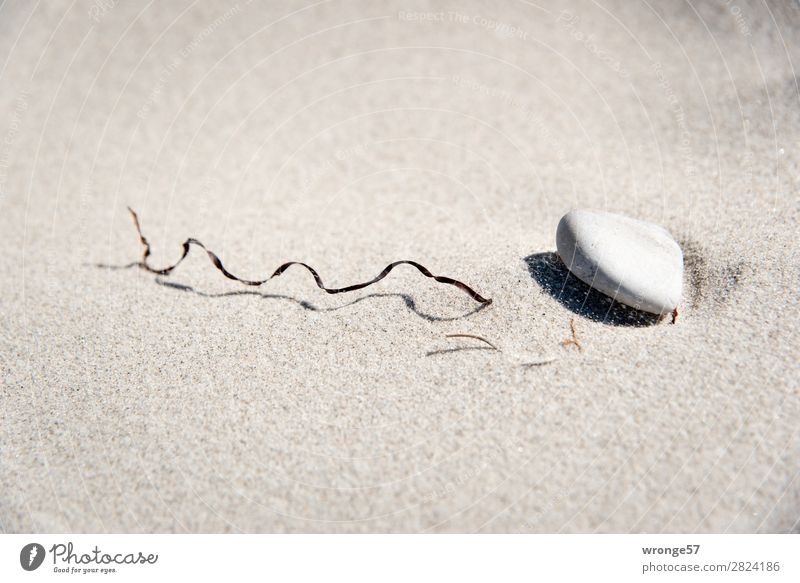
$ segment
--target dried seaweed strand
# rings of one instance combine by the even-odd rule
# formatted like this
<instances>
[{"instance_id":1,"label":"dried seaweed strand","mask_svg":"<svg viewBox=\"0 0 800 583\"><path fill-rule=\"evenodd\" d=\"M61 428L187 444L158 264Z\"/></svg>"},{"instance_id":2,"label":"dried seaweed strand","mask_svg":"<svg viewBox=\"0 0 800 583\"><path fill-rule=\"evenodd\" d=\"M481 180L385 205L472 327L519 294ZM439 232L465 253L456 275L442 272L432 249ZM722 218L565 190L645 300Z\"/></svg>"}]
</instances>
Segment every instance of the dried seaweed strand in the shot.
<instances>
[{"instance_id":1,"label":"dried seaweed strand","mask_svg":"<svg viewBox=\"0 0 800 583\"><path fill-rule=\"evenodd\" d=\"M377 276L369 281L340 288L326 288L316 270L303 262L287 262L278 267L269 278L262 280L248 280L240 278L230 273L223 265L219 257L198 240L193 238L188 238L183 244L183 253L176 263L160 270L152 267L147 263L151 252L150 244L143 235L138 217L135 211L128 207L144 251L139 266L149 272L159 275L168 275L188 256L192 244L200 247L205 251L213 264L226 277L249 286L259 286L280 275L293 265L298 265L303 267L311 273L318 287L329 294L335 294L355 291L369 286L385 278L396 266L406 264L414 267L424 275L439 283L453 285L466 293L474 300L482 304L487 305L492 303L492 299L484 297L464 283L449 277L434 275L425 267L418 263L408 260L402 260L391 263Z\"/></svg>"},{"instance_id":2,"label":"dried seaweed strand","mask_svg":"<svg viewBox=\"0 0 800 583\"><path fill-rule=\"evenodd\" d=\"M478 340L483 342L495 350L499 351L499 348L485 338L475 335L463 333L457 334L447 334L446 337L449 338L469 338Z\"/></svg>"}]
</instances>

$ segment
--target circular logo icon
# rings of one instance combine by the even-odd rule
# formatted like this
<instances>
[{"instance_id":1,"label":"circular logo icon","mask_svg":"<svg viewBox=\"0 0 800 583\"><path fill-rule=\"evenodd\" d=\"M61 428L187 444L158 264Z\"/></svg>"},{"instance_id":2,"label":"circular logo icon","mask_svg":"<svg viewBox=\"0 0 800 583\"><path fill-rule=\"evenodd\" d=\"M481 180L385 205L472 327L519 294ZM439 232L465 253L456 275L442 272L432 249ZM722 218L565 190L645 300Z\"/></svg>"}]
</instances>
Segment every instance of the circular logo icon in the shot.
<instances>
[{"instance_id":1,"label":"circular logo icon","mask_svg":"<svg viewBox=\"0 0 800 583\"><path fill-rule=\"evenodd\" d=\"M43 546L37 543L30 543L23 547L20 553L20 563L23 569L27 571L32 571L37 569L43 563L45 556L45 550Z\"/></svg>"}]
</instances>

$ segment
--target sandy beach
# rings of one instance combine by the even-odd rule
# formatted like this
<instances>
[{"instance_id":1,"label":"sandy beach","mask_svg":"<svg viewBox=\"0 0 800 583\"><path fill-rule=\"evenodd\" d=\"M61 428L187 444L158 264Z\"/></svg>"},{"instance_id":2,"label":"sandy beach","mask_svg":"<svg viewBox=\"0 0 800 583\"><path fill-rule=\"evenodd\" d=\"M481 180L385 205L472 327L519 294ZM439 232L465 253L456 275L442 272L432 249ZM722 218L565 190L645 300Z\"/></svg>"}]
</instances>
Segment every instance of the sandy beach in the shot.
<instances>
[{"instance_id":1,"label":"sandy beach","mask_svg":"<svg viewBox=\"0 0 800 583\"><path fill-rule=\"evenodd\" d=\"M800 532L800 86L800 10L796 2L612 2L592 3L366 2L5 2L0 12L0 531L8 532ZM685 260L684 296L675 325L609 303L570 276L555 254L555 225L573 207L605 210L664 225L681 245ZM174 264L187 237L198 238L242 278L267 278L283 261L307 262L331 288L370 280L393 260L415 260L435 274L459 279L494 302L483 308L460 289L434 282L407 265L365 290L328 296L303 269L292 269L258 288L225 279L198 248L168 277L138 269L142 249L126 207L136 209L156 266Z\"/></svg>"}]
</instances>

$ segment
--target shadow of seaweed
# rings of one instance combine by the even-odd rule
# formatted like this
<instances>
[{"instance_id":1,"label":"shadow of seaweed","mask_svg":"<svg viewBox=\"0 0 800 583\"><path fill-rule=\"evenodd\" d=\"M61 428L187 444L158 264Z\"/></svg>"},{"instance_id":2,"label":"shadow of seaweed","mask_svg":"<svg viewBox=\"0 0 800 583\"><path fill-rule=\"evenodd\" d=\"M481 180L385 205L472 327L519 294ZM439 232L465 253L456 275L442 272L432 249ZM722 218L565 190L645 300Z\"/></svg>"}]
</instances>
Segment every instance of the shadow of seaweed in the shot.
<instances>
[{"instance_id":1,"label":"shadow of seaweed","mask_svg":"<svg viewBox=\"0 0 800 583\"><path fill-rule=\"evenodd\" d=\"M243 290L215 293L210 293L197 290L190 286L164 280L158 276L155 281L158 285L208 298L219 298L248 295L255 296L265 299L274 299L288 301L294 303L305 310L317 312L334 312L357 304L364 301L380 298L398 298L402 299L407 309L424 319L432 322L453 321L468 317L484 309L487 305L483 304L463 314L450 317L436 316L420 310L411 296L397 293L375 293L366 295L342 305L328 308L321 308L307 301L281 294L271 294L257 291Z\"/></svg>"},{"instance_id":2,"label":"shadow of seaweed","mask_svg":"<svg viewBox=\"0 0 800 583\"><path fill-rule=\"evenodd\" d=\"M534 254L524 258L530 274L540 287L569 310L588 319L616 326L645 327L657 324L663 317L631 308L613 300L608 296L592 288L571 274L556 253L552 252Z\"/></svg>"},{"instance_id":3,"label":"shadow of seaweed","mask_svg":"<svg viewBox=\"0 0 800 583\"><path fill-rule=\"evenodd\" d=\"M153 281L160 286L206 298L216 299L237 296L255 296L262 299L281 300L293 303L306 310L316 312L332 312L352 306L366 300L382 298L398 298L402 299L406 308L421 318L433 322L455 321L466 318L479 312L486 308L488 304L482 304L460 315L448 317L444 316L438 316L424 312L418 308L413 298L407 294L391 293L374 293L359 297L345 304L328 308L318 307L308 301L302 300L283 294L273 294L252 290L239 290L215 293L205 292L196 289L191 286L166 280L162 277L156 276ZM99 268L110 270L124 270L136 267L141 268L141 263L134 262L129 264L119 265L113 265L98 263L92 265Z\"/></svg>"}]
</instances>

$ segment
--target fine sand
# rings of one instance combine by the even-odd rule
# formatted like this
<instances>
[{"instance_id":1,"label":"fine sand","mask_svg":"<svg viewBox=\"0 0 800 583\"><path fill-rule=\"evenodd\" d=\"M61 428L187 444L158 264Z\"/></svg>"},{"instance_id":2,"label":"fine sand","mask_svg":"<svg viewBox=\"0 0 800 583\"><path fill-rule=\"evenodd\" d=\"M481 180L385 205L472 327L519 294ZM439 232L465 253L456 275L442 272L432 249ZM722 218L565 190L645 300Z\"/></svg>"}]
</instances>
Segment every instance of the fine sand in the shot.
<instances>
[{"instance_id":1,"label":"fine sand","mask_svg":"<svg viewBox=\"0 0 800 583\"><path fill-rule=\"evenodd\" d=\"M712 532L797 531L800 517L800 332L798 227L800 216L800 11L792 1L504 3L502 9L475 2L25 2L12 0L0 6L0 528L4 531L241 532ZM572 207L610 210L664 225L686 253L685 296L676 325L612 306L568 277L553 253L557 220ZM285 260L307 261L331 288L366 281L395 259L417 260L436 274L455 277L495 301L484 309L457 288L435 283L404 265L367 290L327 296L300 267L256 289L225 279L197 248L169 278L128 266L142 255L127 207L137 210L158 266L177 261L185 238L198 237L240 277L264 278ZM472 338L446 338L448 334L480 335L500 350Z\"/></svg>"}]
</instances>

